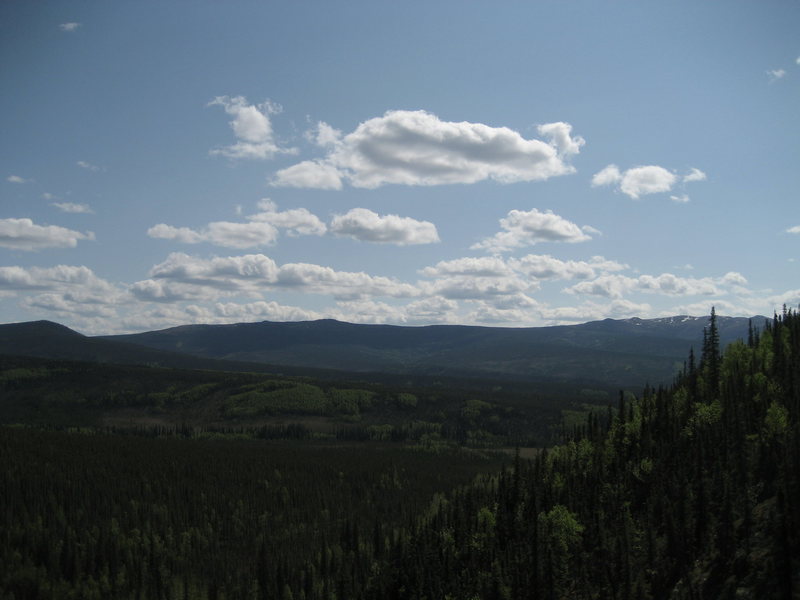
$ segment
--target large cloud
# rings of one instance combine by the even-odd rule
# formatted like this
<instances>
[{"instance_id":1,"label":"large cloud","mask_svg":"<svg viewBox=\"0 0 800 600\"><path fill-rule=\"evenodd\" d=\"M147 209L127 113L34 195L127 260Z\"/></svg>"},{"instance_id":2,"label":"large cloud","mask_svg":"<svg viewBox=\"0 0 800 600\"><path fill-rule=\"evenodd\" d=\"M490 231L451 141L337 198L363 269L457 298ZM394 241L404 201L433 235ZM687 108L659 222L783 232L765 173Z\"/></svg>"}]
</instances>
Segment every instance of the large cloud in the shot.
<instances>
[{"instance_id":1,"label":"large cloud","mask_svg":"<svg viewBox=\"0 0 800 600\"><path fill-rule=\"evenodd\" d=\"M541 180L575 171L565 160L579 151L584 142L580 137L571 137L571 125L564 123L555 123L539 126L539 133L550 140L525 139L517 132L505 127L493 127L479 123L443 121L429 112L396 110L363 122L351 133L341 138L329 127L324 135L316 138L329 149L327 156L319 160L303 162L277 172L272 185L329 189L340 189L344 179L355 187L374 188L387 184L430 185L469 183L490 179L506 183Z\"/></svg>"},{"instance_id":2,"label":"large cloud","mask_svg":"<svg viewBox=\"0 0 800 600\"><path fill-rule=\"evenodd\" d=\"M17 250L32 251L48 248L63 248L76 247L78 240L93 240L95 235L91 232L83 233L58 226L43 226L35 224L30 218L8 218L0 220L0 247L8 248Z\"/></svg>"},{"instance_id":3,"label":"large cloud","mask_svg":"<svg viewBox=\"0 0 800 600\"><path fill-rule=\"evenodd\" d=\"M426 244L440 242L435 224L425 221L419 221L412 218L395 215L388 215L382 216L370 210L363 208L355 208L342 215L336 215L332 220L330 229L336 235L349 237L362 241L400 245Z\"/></svg>"},{"instance_id":4,"label":"large cloud","mask_svg":"<svg viewBox=\"0 0 800 600\"><path fill-rule=\"evenodd\" d=\"M235 144L212 150L211 154L217 154L236 159L270 159L277 153L292 153L296 151L291 148L281 148L275 140L271 122L270 115L280 112L280 107L268 101L261 104L248 104L246 98L239 96L234 97L220 96L210 102L209 106L219 105L223 107L226 113L232 117L230 125L238 141Z\"/></svg>"},{"instance_id":5,"label":"large cloud","mask_svg":"<svg viewBox=\"0 0 800 600\"><path fill-rule=\"evenodd\" d=\"M564 242L575 243L592 239L587 233L597 231L592 228L579 226L548 210L542 212L535 208L529 211L511 210L508 215L500 220L502 231L472 246L472 249L482 249L492 252L504 252L516 248L535 245L544 242Z\"/></svg>"}]
</instances>

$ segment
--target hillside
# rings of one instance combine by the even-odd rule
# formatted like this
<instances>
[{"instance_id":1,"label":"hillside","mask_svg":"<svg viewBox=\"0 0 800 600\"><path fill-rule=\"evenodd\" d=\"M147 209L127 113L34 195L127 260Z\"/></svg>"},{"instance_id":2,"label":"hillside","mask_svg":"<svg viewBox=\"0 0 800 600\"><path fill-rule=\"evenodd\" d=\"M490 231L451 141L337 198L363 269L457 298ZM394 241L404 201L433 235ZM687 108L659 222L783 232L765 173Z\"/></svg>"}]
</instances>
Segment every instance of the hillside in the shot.
<instances>
[{"instance_id":1,"label":"hillside","mask_svg":"<svg viewBox=\"0 0 800 600\"><path fill-rule=\"evenodd\" d=\"M353 324L329 320L306 322L266 322L228 325L192 325L136 334L106 337L102 339L136 344L165 351L180 352L209 358L350 371L503 378L524 380L551 379L608 383L623 386L669 382L682 366L690 347L700 349L707 318L681 316L658 319L603 320L579 325L526 328L506 328L451 326L413 327ZM721 344L748 337L748 318L719 317ZM753 326L762 327L766 317L754 317Z\"/></svg>"}]
</instances>

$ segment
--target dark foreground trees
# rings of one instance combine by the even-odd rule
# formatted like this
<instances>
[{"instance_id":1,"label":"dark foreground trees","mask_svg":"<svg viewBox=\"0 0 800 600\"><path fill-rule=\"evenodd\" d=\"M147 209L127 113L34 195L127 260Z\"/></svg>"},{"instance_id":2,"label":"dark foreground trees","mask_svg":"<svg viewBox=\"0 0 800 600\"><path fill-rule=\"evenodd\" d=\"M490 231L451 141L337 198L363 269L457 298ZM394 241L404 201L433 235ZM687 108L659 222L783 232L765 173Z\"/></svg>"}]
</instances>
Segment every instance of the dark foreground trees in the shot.
<instances>
[{"instance_id":1,"label":"dark foreground trees","mask_svg":"<svg viewBox=\"0 0 800 600\"><path fill-rule=\"evenodd\" d=\"M763 332L720 353L713 315L699 366L691 361L671 389L647 389L637 402L621 402L619 411L608 417L593 416L561 445L542 453L530 464L518 461L488 485L468 489L441 503L413 537L395 546L395 563L375 581L372 598L448 598L635 599L798 598L800 590L800 315L786 310Z\"/></svg>"},{"instance_id":2,"label":"dark foreground trees","mask_svg":"<svg viewBox=\"0 0 800 600\"><path fill-rule=\"evenodd\" d=\"M793 599L800 590L800 315L786 310L764 330L720 352L713 317L698 361L691 357L671 388L646 389L638 400L621 395L618 408L597 413L529 462L518 457L498 473L499 462L460 452L435 453L411 451L387 444L216 442L0 429L0 598L100 598L453 599ZM495 473L467 486L478 471Z\"/></svg>"}]
</instances>

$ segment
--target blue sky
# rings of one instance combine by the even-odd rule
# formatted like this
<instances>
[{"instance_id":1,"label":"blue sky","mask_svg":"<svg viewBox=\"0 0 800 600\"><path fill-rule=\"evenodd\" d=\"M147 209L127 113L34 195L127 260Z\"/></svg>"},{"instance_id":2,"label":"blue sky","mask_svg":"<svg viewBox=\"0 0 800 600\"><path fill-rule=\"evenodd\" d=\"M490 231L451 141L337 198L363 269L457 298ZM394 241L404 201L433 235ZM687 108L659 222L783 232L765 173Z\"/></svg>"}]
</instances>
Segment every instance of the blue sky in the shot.
<instances>
[{"instance_id":1,"label":"blue sky","mask_svg":"<svg viewBox=\"0 0 800 600\"><path fill-rule=\"evenodd\" d=\"M0 322L51 319L90 334L140 331L182 324L329 318L368 323L533 326L600 319L695 314L756 315L800 303L800 1L730 2L571 1L567 2L72 2L0 3Z\"/></svg>"}]
</instances>

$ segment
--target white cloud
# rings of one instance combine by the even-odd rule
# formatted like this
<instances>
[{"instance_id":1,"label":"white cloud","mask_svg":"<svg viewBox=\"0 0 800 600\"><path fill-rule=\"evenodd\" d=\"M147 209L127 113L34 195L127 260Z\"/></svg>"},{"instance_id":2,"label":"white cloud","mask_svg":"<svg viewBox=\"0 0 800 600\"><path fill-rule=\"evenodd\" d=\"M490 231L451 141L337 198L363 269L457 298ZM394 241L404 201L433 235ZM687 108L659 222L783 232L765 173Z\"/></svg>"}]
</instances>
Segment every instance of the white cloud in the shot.
<instances>
[{"instance_id":1,"label":"white cloud","mask_svg":"<svg viewBox=\"0 0 800 600\"><path fill-rule=\"evenodd\" d=\"M637 303L622 299L617 299L610 302L603 303L587 302L578 306L566 306L554 308L544 307L539 310L542 318L552 324L562 324L577 323L612 318L648 317L652 311L652 307L646 303Z\"/></svg>"},{"instance_id":2,"label":"white cloud","mask_svg":"<svg viewBox=\"0 0 800 600\"><path fill-rule=\"evenodd\" d=\"M800 234L800 225L799 225L788 228L786 231L787 233Z\"/></svg>"},{"instance_id":3,"label":"white cloud","mask_svg":"<svg viewBox=\"0 0 800 600\"><path fill-rule=\"evenodd\" d=\"M27 218L16 219L0 219L0 246L17 250L32 251L54 247L59 248L76 247L78 240L94 240L94 234L90 232L84 233L57 226L43 226L34 224L32 220Z\"/></svg>"},{"instance_id":4,"label":"white cloud","mask_svg":"<svg viewBox=\"0 0 800 600\"><path fill-rule=\"evenodd\" d=\"M180 253L171 253L164 262L153 267L149 273L152 279L138 282L132 286L132 291L138 298L169 302L191 299L211 299L224 295L242 294L261 297L266 291L283 289L310 293L331 295L338 299L355 299L376 296L406 298L421 295L417 287L386 277L372 276L362 272L337 271L329 267L305 263L289 263L278 267L273 260L261 254L203 259Z\"/></svg>"},{"instance_id":5,"label":"white cloud","mask_svg":"<svg viewBox=\"0 0 800 600\"><path fill-rule=\"evenodd\" d=\"M624 270L629 266L597 256L593 257L588 261L563 261L548 255L535 255L531 254L518 259L512 259L508 262L516 270L536 279L543 280L570 279L587 279L595 277L599 273L610 272Z\"/></svg>"},{"instance_id":6,"label":"white cloud","mask_svg":"<svg viewBox=\"0 0 800 600\"><path fill-rule=\"evenodd\" d=\"M329 294L338 299L356 299L374 296L399 297L414 297L419 295L419 290L412 285L399 282L391 278L379 276L372 276L362 272L351 272L337 271L329 267L305 263L289 263L281 266L278 272L276 287L295 289L318 294Z\"/></svg>"},{"instance_id":7,"label":"white cloud","mask_svg":"<svg viewBox=\"0 0 800 600\"><path fill-rule=\"evenodd\" d=\"M467 257L446 261L442 261L433 266L421 270L421 274L434 280L430 282L421 282L420 287L426 295L443 297L447 299L478 300L495 300L499 297L518 295L538 288L538 282L524 279L499 257Z\"/></svg>"},{"instance_id":8,"label":"white cloud","mask_svg":"<svg viewBox=\"0 0 800 600\"><path fill-rule=\"evenodd\" d=\"M641 195L670 191L676 180L676 176L672 173L662 167L653 165L637 167L625 171L619 186L621 191L630 197L636 199Z\"/></svg>"},{"instance_id":9,"label":"white cloud","mask_svg":"<svg viewBox=\"0 0 800 600\"><path fill-rule=\"evenodd\" d=\"M594 187L609 185L617 183L623 179L619 168L615 165L611 164L595 174L592 178L591 185Z\"/></svg>"},{"instance_id":10,"label":"white cloud","mask_svg":"<svg viewBox=\"0 0 800 600\"><path fill-rule=\"evenodd\" d=\"M238 141L235 144L212 150L210 154L218 154L234 159L270 159L277 153L293 153L297 150L290 148L282 148L275 142L270 116L281 111L281 107L269 101L256 105L248 104L246 98L239 96L234 97L220 96L213 99L207 106L221 105L227 114L234 118L229 123Z\"/></svg>"},{"instance_id":11,"label":"white cloud","mask_svg":"<svg viewBox=\"0 0 800 600\"><path fill-rule=\"evenodd\" d=\"M354 323L383 324L388 323L406 323L406 314L404 308L373 300L354 300L350 301L339 301L335 310L331 311L330 317L343 321Z\"/></svg>"},{"instance_id":12,"label":"white cloud","mask_svg":"<svg viewBox=\"0 0 800 600\"><path fill-rule=\"evenodd\" d=\"M774 69L768 70L766 72L768 76L770 84L782 79L786 75L786 71L783 69Z\"/></svg>"},{"instance_id":13,"label":"white cloud","mask_svg":"<svg viewBox=\"0 0 800 600\"><path fill-rule=\"evenodd\" d=\"M50 291L62 289L66 286L92 290L107 293L113 289L112 285L96 276L89 267L81 266L58 265L53 267L44 268L40 267L31 267L27 268L18 266L0 267L0 290L11 291L38 290L46 290Z\"/></svg>"},{"instance_id":14,"label":"white cloud","mask_svg":"<svg viewBox=\"0 0 800 600\"><path fill-rule=\"evenodd\" d=\"M702 171L696 168L692 168L688 174L683 177L683 182L688 182L703 181L707 179L707 175Z\"/></svg>"},{"instance_id":15,"label":"white cloud","mask_svg":"<svg viewBox=\"0 0 800 600\"><path fill-rule=\"evenodd\" d=\"M643 195L665 192L669 192L678 181L678 176L666 169L656 165L650 165L635 167L621 173L617 165L610 165L594 175L592 179L592 186L596 187L617 184L619 190L633 199L637 199ZM682 180L685 182L698 181L705 178L705 174L698 169L694 169Z\"/></svg>"},{"instance_id":16,"label":"white cloud","mask_svg":"<svg viewBox=\"0 0 800 600\"><path fill-rule=\"evenodd\" d=\"M77 161L76 165L86 170L92 171L93 172L97 172L101 170L98 166L92 164L86 161L80 160L82 161Z\"/></svg>"},{"instance_id":17,"label":"white cloud","mask_svg":"<svg viewBox=\"0 0 800 600\"><path fill-rule=\"evenodd\" d=\"M472 300L484 300L504 296L509 296L536 290L538 286L537 282L526 281L515 275L504 277L482 277L466 276L444 277L421 287L429 295L437 295L449 299Z\"/></svg>"},{"instance_id":18,"label":"white cloud","mask_svg":"<svg viewBox=\"0 0 800 600\"><path fill-rule=\"evenodd\" d=\"M317 161L307 160L277 172L269 184L276 187L285 187L306 188L326 190L340 190L343 186L342 180L343 174L340 170L331 165Z\"/></svg>"},{"instance_id":19,"label":"white cloud","mask_svg":"<svg viewBox=\"0 0 800 600\"><path fill-rule=\"evenodd\" d=\"M730 272L719 278L685 278L669 273L664 273L657 276L643 275L636 277L630 277L622 275L603 275L593 280L581 282L563 290L571 294L591 295L619 299L631 292L654 293L669 296L718 295L725 293L725 288L729 287L737 293L747 293L744 287L748 282L740 273Z\"/></svg>"},{"instance_id":20,"label":"white cloud","mask_svg":"<svg viewBox=\"0 0 800 600\"><path fill-rule=\"evenodd\" d=\"M309 138L317 145L321 147L330 147L334 146L340 142L343 133L340 130L336 129L324 122L319 121L314 131L310 132Z\"/></svg>"},{"instance_id":21,"label":"white cloud","mask_svg":"<svg viewBox=\"0 0 800 600\"><path fill-rule=\"evenodd\" d=\"M73 22L65 22L67 23L62 23L58 26L62 31L69 32L75 32L81 25L81 23Z\"/></svg>"},{"instance_id":22,"label":"white cloud","mask_svg":"<svg viewBox=\"0 0 800 600\"><path fill-rule=\"evenodd\" d=\"M34 312L55 314L62 318L80 316L102 320L116 318L116 307L126 299L125 291L100 278L89 267L81 266L58 265L54 267L0 267L0 293L7 293L13 295L35 293L34 295L24 295L19 302L22 307Z\"/></svg>"},{"instance_id":23,"label":"white cloud","mask_svg":"<svg viewBox=\"0 0 800 600\"><path fill-rule=\"evenodd\" d=\"M319 218L304 208L292 209L284 211L278 211L277 205L269 199L262 199L258 204L260 212L247 217L249 221L267 223L277 228L285 229L290 236L305 235L322 235L326 233L327 227Z\"/></svg>"},{"instance_id":24,"label":"white cloud","mask_svg":"<svg viewBox=\"0 0 800 600\"><path fill-rule=\"evenodd\" d=\"M538 126L539 135L550 139L550 143L557 149L559 156L568 156L579 153L582 146L585 145L585 140L581 136L571 137L572 126L564 122L556 122Z\"/></svg>"},{"instance_id":25,"label":"white cloud","mask_svg":"<svg viewBox=\"0 0 800 600\"><path fill-rule=\"evenodd\" d=\"M251 321L255 319L275 321L292 321L315 320L324 317L320 313L296 307L283 305L273 301L258 301L250 303L218 303L214 305L214 314L217 318L211 319L217 322L222 318L225 322Z\"/></svg>"},{"instance_id":26,"label":"white cloud","mask_svg":"<svg viewBox=\"0 0 800 600\"><path fill-rule=\"evenodd\" d=\"M455 323L457 318L455 314L458 308L458 304L454 301L440 296L435 296L411 302L404 306L404 321L408 323L421 323L425 324L434 323Z\"/></svg>"},{"instance_id":27,"label":"white cloud","mask_svg":"<svg viewBox=\"0 0 800 600\"><path fill-rule=\"evenodd\" d=\"M166 239L190 244L206 242L223 247L242 249L275 244L278 236L278 230L269 223L256 222L250 223L238 223L221 221L209 223L203 230L199 231L184 227L175 227L161 223L149 228L146 235L153 238Z\"/></svg>"},{"instance_id":28,"label":"white cloud","mask_svg":"<svg viewBox=\"0 0 800 600\"><path fill-rule=\"evenodd\" d=\"M147 234L149 237L157 239L166 239L176 241L182 243L193 244L205 241L203 234L186 227L176 227L161 223L154 226L148 229Z\"/></svg>"},{"instance_id":29,"label":"white cloud","mask_svg":"<svg viewBox=\"0 0 800 600\"><path fill-rule=\"evenodd\" d=\"M673 195L671 195L670 198L673 202L680 203L686 203L690 202L690 198L687 194L683 194L679 196Z\"/></svg>"},{"instance_id":30,"label":"white cloud","mask_svg":"<svg viewBox=\"0 0 800 600\"><path fill-rule=\"evenodd\" d=\"M345 179L354 187L375 188L387 184L418 185L434 185L476 182L491 179L505 183L541 180L575 171L562 159L578 152L584 140L570 137L571 126L563 122L539 126L541 134L550 138L550 142L524 139L519 133L508 128L467 122L446 122L427 112L396 110L363 122L351 133L343 137L331 129L316 138L330 149L328 155L320 160L304 162L277 172L272 185L339 189Z\"/></svg>"},{"instance_id":31,"label":"white cloud","mask_svg":"<svg viewBox=\"0 0 800 600\"><path fill-rule=\"evenodd\" d=\"M627 276L619 275L609 275L607 274L590 281L585 281L564 289L564 291L571 294L575 294L599 296L615 299L619 299L636 287L636 279Z\"/></svg>"},{"instance_id":32,"label":"white cloud","mask_svg":"<svg viewBox=\"0 0 800 600\"><path fill-rule=\"evenodd\" d=\"M55 202L50 204L63 212L70 213L93 213L93 212L90 206L86 204L81 204L66 202Z\"/></svg>"},{"instance_id":33,"label":"white cloud","mask_svg":"<svg viewBox=\"0 0 800 600\"><path fill-rule=\"evenodd\" d=\"M205 242L224 247L241 249L275 244L279 234L279 228L286 230L290 236L305 235L323 235L327 228L321 220L304 208L278 211L276 204L268 199L263 199L258 204L260 212L247 216L249 223L240 223L223 221L210 223L200 231L185 227L176 227L161 223L149 228L146 235L153 238L173 240L182 243L193 244Z\"/></svg>"},{"instance_id":34,"label":"white cloud","mask_svg":"<svg viewBox=\"0 0 800 600\"><path fill-rule=\"evenodd\" d=\"M674 296L699 295L713 295L721 293L715 282L709 278L683 278L669 273L665 273L657 276L642 275L638 278L637 289L647 292L651 292Z\"/></svg>"},{"instance_id":35,"label":"white cloud","mask_svg":"<svg viewBox=\"0 0 800 600\"><path fill-rule=\"evenodd\" d=\"M480 277L504 277L512 274L513 272L505 262L499 257L480 257L476 258L468 257L445 261L441 261L434 266L425 268L420 272L425 276L434 278L439 277L461 276Z\"/></svg>"},{"instance_id":36,"label":"white cloud","mask_svg":"<svg viewBox=\"0 0 800 600\"><path fill-rule=\"evenodd\" d=\"M435 243L440 241L437 230L434 224L426 221L419 221L412 218L395 215L388 215L382 216L370 210L363 208L355 208L342 215L335 215L331 223L331 231L336 235L348 237L361 241L402 245L426 244Z\"/></svg>"},{"instance_id":37,"label":"white cloud","mask_svg":"<svg viewBox=\"0 0 800 600\"><path fill-rule=\"evenodd\" d=\"M500 225L504 230L472 246L471 249L484 249L491 252L504 252L516 248L534 245L543 242L564 242L573 243L591 240L584 229L549 210L542 212L535 208L530 211L511 210L506 217L500 219Z\"/></svg>"},{"instance_id":38,"label":"white cloud","mask_svg":"<svg viewBox=\"0 0 800 600\"><path fill-rule=\"evenodd\" d=\"M27 179L26 179L17 175L11 175L6 178L6 181L11 182L9 183L23 184L31 182L33 180Z\"/></svg>"},{"instance_id":39,"label":"white cloud","mask_svg":"<svg viewBox=\"0 0 800 600\"><path fill-rule=\"evenodd\" d=\"M800 289L796 289L794 290L789 290L780 294L771 296L767 299L769 303L771 303L776 310L784 305L788 307L797 307L800 303Z\"/></svg>"}]
</instances>

